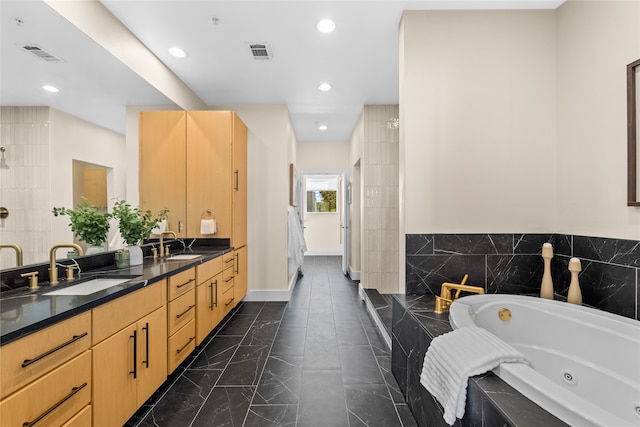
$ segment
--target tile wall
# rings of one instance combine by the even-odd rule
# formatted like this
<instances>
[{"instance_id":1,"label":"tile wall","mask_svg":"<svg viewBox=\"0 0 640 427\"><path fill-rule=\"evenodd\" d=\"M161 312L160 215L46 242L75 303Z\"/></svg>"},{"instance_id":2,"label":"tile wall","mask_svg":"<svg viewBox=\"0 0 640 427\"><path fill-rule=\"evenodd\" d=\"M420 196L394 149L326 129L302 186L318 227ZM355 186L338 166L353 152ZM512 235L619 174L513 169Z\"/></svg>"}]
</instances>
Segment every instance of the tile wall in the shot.
<instances>
[{"instance_id":1,"label":"tile wall","mask_svg":"<svg viewBox=\"0 0 640 427\"><path fill-rule=\"evenodd\" d=\"M376 289L381 293L397 293L399 284L399 228L399 130L392 126L393 120L399 118L399 105L366 105L364 109L364 135L363 154L361 159L362 177L362 225L361 274L360 279L363 287Z\"/></svg>"},{"instance_id":2,"label":"tile wall","mask_svg":"<svg viewBox=\"0 0 640 427\"><path fill-rule=\"evenodd\" d=\"M0 107L0 141L5 150L5 159L0 165L0 205L9 209L9 217L0 220L1 244L18 244L24 249L24 265L47 259L50 245L52 221L50 195L49 107ZM0 270L16 266L15 251L3 248L0 252Z\"/></svg>"},{"instance_id":3,"label":"tile wall","mask_svg":"<svg viewBox=\"0 0 640 427\"><path fill-rule=\"evenodd\" d=\"M640 267L640 241L559 234L408 234L406 238L406 295L438 294L442 282L460 282L464 274L469 274L467 284L485 287L486 293L538 294L543 272L543 261L540 255L543 242L550 242L554 247L554 257L551 264L555 293L559 299L566 298L570 280L570 274L567 268L570 257L581 258L582 270L579 276L584 304L617 314L640 320L640 295L638 279Z\"/></svg>"}]
</instances>

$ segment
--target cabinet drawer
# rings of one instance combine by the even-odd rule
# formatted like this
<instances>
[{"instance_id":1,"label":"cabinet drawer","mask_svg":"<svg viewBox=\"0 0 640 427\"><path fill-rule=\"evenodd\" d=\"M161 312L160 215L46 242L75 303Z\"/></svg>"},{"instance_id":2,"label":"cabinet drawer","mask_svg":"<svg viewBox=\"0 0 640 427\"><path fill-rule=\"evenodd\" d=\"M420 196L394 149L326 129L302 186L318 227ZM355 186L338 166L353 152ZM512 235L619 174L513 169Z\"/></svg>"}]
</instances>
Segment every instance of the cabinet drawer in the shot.
<instances>
[{"instance_id":1,"label":"cabinet drawer","mask_svg":"<svg viewBox=\"0 0 640 427\"><path fill-rule=\"evenodd\" d=\"M209 279L222 271L222 257L218 257L197 266L196 269L197 279L199 284Z\"/></svg>"},{"instance_id":2,"label":"cabinet drawer","mask_svg":"<svg viewBox=\"0 0 640 427\"><path fill-rule=\"evenodd\" d=\"M83 313L0 347L0 398L3 398L35 379L50 371L91 347L91 311Z\"/></svg>"},{"instance_id":3,"label":"cabinet drawer","mask_svg":"<svg viewBox=\"0 0 640 427\"><path fill-rule=\"evenodd\" d=\"M168 339L168 374L171 374L181 362L185 360L188 355L195 349L195 320L192 319L190 322Z\"/></svg>"},{"instance_id":4,"label":"cabinet drawer","mask_svg":"<svg viewBox=\"0 0 640 427\"><path fill-rule=\"evenodd\" d=\"M166 282L162 281L148 286L93 309L93 344L95 345L125 327L131 324L160 307L163 303L162 292L162 286Z\"/></svg>"},{"instance_id":5,"label":"cabinet drawer","mask_svg":"<svg viewBox=\"0 0 640 427\"><path fill-rule=\"evenodd\" d=\"M168 290L167 297L169 301L170 301L183 294L195 288L195 267L190 269L179 273L168 278Z\"/></svg>"},{"instance_id":6,"label":"cabinet drawer","mask_svg":"<svg viewBox=\"0 0 640 427\"><path fill-rule=\"evenodd\" d=\"M169 302L168 307L168 336L172 335L192 319L195 317L195 289L191 289L190 291Z\"/></svg>"},{"instance_id":7,"label":"cabinet drawer","mask_svg":"<svg viewBox=\"0 0 640 427\"><path fill-rule=\"evenodd\" d=\"M232 286L226 290L222 291L220 299L220 302L224 311L224 314L226 314L235 306L234 301L235 301L234 292L233 286Z\"/></svg>"},{"instance_id":8,"label":"cabinet drawer","mask_svg":"<svg viewBox=\"0 0 640 427\"><path fill-rule=\"evenodd\" d=\"M8 427L19 427L33 423L44 426L59 426L70 419L91 401L91 351L85 352L23 388L0 403L0 425Z\"/></svg>"},{"instance_id":9,"label":"cabinet drawer","mask_svg":"<svg viewBox=\"0 0 640 427\"><path fill-rule=\"evenodd\" d=\"M234 276L231 271L226 271L224 272L223 273L223 278L221 284L223 292L227 292L229 289L233 287L234 283Z\"/></svg>"},{"instance_id":10,"label":"cabinet drawer","mask_svg":"<svg viewBox=\"0 0 640 427\"><path fill-rule=\"evenodd\" d=\"M223 257L223 269L225 269L233 267L234 256L234 252L229 252L224 254L223 253L222 259Z\"/></svg>"},{"instance_id":11,"label":"cabinet drawer","mask_svg":"<svg viewBox=\"0 0 640 427\"><path fill-rule=\"evenodd\" d=\"M92 405L87 405L87 406L61 427L84 427L92 425Z\"/></svg>"}]
</instances>

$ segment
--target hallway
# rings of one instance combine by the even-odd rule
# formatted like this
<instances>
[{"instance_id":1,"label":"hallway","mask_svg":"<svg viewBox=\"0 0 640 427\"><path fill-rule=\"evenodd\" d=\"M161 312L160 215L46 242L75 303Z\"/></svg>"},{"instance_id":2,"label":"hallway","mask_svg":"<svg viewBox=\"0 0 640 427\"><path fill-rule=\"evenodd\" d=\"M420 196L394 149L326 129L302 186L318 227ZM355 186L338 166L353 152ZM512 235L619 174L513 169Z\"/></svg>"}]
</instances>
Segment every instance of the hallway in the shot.
<instances>
[{"instance_id":1,"label":"hallway","mask_svg":"<svg viewBox=\"0 0 640 427\"><path fill-rule=\"evenodd\" d=\"M342 274L340 256L307 256L304 262L304 276L298 280L289 303L275 302L257 302L243 303L226 323L184 363L166 384L128 421L127 426L180 426L246 426L349 427L416 426L391 373L391 355L359 297L357 284Z\"/></svg>"}]
</instances>

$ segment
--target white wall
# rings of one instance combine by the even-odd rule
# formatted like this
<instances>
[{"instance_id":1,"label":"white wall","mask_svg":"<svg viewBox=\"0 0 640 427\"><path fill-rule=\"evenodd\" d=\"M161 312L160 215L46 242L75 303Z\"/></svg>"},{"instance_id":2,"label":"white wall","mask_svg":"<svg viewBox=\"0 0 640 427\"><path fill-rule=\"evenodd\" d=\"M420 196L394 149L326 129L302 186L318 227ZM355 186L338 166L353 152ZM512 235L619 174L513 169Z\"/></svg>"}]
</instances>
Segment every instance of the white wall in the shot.
<instances>
[{"instance_id":1,"label":"white wall","mask_svg":"<svg viewBox=\"0 0 640 427\"><path fill-rule=\"evenodd\" d=\"M400 147L401 207L404 203L404 213L400 218L402 234L407 233L544 232L555 229L556 208L555 191L555 11L530 11L408 11L403 14L401 29L400 112L401 122Z\"/></svg>"},{"instance_id":2,"label":"white wall","mask_svg":"<svg viewBox=\"0 0 640 427\"><path fill-rule=\"evenodd\" d=\"M626 206L627 153L626 118L626 65L640 58L640 1L569 1L557 10L557 93L558 125L557 150L558 232L602 237L640 239L640 209Z\"/></svg>"}]
</instances>

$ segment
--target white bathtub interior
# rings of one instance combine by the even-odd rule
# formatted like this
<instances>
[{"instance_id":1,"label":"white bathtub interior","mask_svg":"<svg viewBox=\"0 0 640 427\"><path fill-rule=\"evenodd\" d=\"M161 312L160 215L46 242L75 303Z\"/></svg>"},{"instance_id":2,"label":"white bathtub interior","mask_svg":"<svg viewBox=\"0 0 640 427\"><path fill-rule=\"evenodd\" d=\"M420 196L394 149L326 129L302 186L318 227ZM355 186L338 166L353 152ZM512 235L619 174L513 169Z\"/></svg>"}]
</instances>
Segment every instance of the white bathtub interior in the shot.
<instances>
[{"instance_id":1,"label":"white bathtub interior","mask_svg":"<svg viewBox=\"0 0 640 427\"><path fill-rule=\"evenodd\" d=\"M531 363L531 367L520 364L505 364L494 370L496 374L531 400L570 425L583 426L640 426L640 330L640 322L598 310L566 303L525 296L494 294L464 297L456 301L450 308L450 321L454 329L474 325L485 328L523 353ZM511 320L502 321L497 313L504 307L511 311Z\"/></svg>"}]
</instances>

